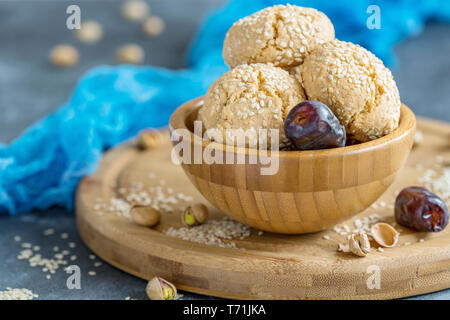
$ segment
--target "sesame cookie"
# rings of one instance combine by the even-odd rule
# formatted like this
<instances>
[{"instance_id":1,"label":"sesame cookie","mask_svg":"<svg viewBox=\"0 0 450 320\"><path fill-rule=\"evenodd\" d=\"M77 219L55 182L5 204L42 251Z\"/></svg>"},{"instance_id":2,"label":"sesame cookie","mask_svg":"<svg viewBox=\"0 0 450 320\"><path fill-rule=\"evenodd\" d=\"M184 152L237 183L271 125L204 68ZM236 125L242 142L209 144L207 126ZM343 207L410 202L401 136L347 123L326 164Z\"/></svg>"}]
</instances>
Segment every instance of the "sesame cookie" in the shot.
<instances>
[{"instance_id":1,"label":"sesame cookie","mask_svg":"<svg viewBox=\"0 0 450 320\"><path fill-rule=\"evenodd\" d=\"M307 57L301 67L297 69L296 73L300 71L302 84L308 99L320 101L328 105L346 128L347 134L352 140L363 142L372 140L388 134L398 127L400 112L400 97L397 87L390 70L385 67L380 59L364 48L352 43L335 40L319 46Z\"/></svg>"},{"instance_id":2,"label":"sesame cookie","mask_svg":"<svg viewBox=\"0 0 450 320\"><path fill-rule=\"evenodd\" d=\"M236 21L227 33L224 41L223 56L226 63L232 68L240 64L261 63L270 63L283 68L289 68L303 63L305 57L318 45L334 39L335 35L333 25L326 15L318 10L291 5L279 5L269 7Z\"/></svg>"},{"instance_id":3,"label":"sesame cookie","mask_svg":"<svg viewBox=\"0 0 450 320\"><path fill-rule=\"evenodd\" d=\"M290 109L300 102L305 100L305 94L298 82L283 69L267 64L258 64L241 65L227 72L213 83L205 95L204 104L199 111L198 118L206 129L215 129L225 138L225 129L238 129L249 130L254 133L253 137L259 138L258 129L278 129L280 148L288 143L284 133L283 123ZM270 130L266 146L271 147ZM208 137L213 140L220 140L220 137Z\"/></svg>"}]
</instances>

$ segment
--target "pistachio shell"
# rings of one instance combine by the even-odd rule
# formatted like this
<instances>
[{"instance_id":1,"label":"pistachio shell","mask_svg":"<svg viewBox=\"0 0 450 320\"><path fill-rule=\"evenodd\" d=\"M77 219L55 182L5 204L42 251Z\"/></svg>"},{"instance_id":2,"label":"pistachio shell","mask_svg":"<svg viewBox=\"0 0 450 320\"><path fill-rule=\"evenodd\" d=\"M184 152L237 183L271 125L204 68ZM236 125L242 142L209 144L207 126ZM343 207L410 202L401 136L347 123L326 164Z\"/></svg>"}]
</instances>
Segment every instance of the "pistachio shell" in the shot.
<instances>
[{"instance_id":1,"label":"pistachio shell","mask_svg":"<svg viewBox=\"0 0 450 320\"><path fill-rule=\"evenodd\" d=\"M196 226L206 221L208 216L208 210L206 206L200 203L199 203L188 207L182 214L181 217L182 222L184 226L191 227Z\"/></svg>"},{"instance_id":2,"label":"pistachio shell","mask_svg":"<svg viewBox=\"0 0 450 320\"><path fill-rule=\"evenodd\" d=\"M175 286L173 284L166 280L162 278L158 277L153 277L148 283L146 288L146 292L148 296L151 300L171 300L175 298L177 294L177 290ZM172 294L166 295L165 294L166 290L171 290Z\"/></svg>"},{"instance_id":3,"label":"pistachio shell","mask_svg":"<svg viewBox=\"0 0 450 320\"><path fill-rule=\"evenodd\" d=\"M144 206L136 205L131 208L130 213L131 216L134 222L140 225L148 227L152 227L159 223L161 218L161 216L160 212L156 210L149 206Z\"/></svg>"},{"instance_id":4,"label":"pistachio shell","mask_svg":"<svg viewBox=\"0 0 450 320\"><path fill-rule=\"evenodd\" d=\"M346 253L351 252L350 249L349 244L338 244L338 249L336 249L340 252L342 252Z\"/></svg>"},{"instance_id":5,"label":"pistachio shell","mask_svg":"<svg viewBox=\"0 0 450 320\"><path fill-rule=\"evenodd\" d=\"M371 227L371 233L373 238L380 246L385 247L394 247L397 243L399 238L399 234L390 224L384 223L377 223Z\"/></svg>"},{"instance_id":6,"label":"pistachio shell","mask_svg":"<svg viewBox=\"0 0 450 320\"><path fill-rule=\"evenodd\" d=\"M366 234L364 233L355 233L350 236L349 243L349 247L350 251L356 255L363 257L367 255L370 250L370 243L368 238Z\"/></svg>"}]
</instances>

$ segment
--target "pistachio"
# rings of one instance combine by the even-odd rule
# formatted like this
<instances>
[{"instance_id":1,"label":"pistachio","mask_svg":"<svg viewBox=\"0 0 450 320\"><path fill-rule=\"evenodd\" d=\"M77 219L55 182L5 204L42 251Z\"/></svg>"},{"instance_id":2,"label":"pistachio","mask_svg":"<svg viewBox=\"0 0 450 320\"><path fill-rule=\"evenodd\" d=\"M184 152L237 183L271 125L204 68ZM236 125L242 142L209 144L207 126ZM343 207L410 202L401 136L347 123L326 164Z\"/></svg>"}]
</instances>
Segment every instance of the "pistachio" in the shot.
<instances>
[{"instance_id":1,"label":"pistachio","mask_svg":"<svg viewBox=\"0 0 450 320\"><path fill-rule=\"evenodd\" d=\"M182 214L181 217L182 223L187 227L191 227L199 225L206 221L206 220L208 216L208 210L206 206L202 204L198 203L188 207Z\"/></svg>"},{"instance_id":2,"label":"pistachio","mask_svg":"<svg viewBox=\"0 0 450 320\"><path fill-rule=\"evenodd\" d=\"M349 248L352 253L359 256L363 257L367 255L370 250L370 242L367 235L364 233L355 233L350 236L349 243Z\"/></svg>"},{"instance_id":3,"label":"pistachio","mask_svg":"<svg viewBox=\"0 0 450 320\"><path fill-rule=\"evenodd\" d=\"M384 223L377 223L371 227L371 233L373 238L380 246L385 247L393 247L397 244L399 237L399 232L393 228L390 224Z\"/></svg>"},{"instance_id":4,"label":"pistachio","mask_svg":"<svg viewBox=\"0 0 450 320\"><path fill-rule=\"evenodd\" d=\"M162 136L160 132L153 130L143 130L139 135L137 143L138 143L138 147L142 149L150 149L155 147L161 144L162 138Z\"/></svg>"},{"instance_id":5,"label":"pistachio","mask_svg":"<svg viewBox=\"0 0 450 320\"><path fill-rule=\"evenodd\" d=\"M148 227L152 227L159 223L160 221L161 216L160 212L156 210L149 206L145 206L135 205L130 209L130 214L134 222L137 224Z\"/></svg>"},{"instance_id":6,"label":"pistachio","mask_svg":"<svg viewBox=\"0 0 450 320\"><path fill-rule=\"evenodd\" d=\"M162 278L158 277L153 277L148 283L146 288L146 292L148 296L151 300L173 300L177 295L177 289L173 284L166 280Z\"/></svg>"}]
</instances>

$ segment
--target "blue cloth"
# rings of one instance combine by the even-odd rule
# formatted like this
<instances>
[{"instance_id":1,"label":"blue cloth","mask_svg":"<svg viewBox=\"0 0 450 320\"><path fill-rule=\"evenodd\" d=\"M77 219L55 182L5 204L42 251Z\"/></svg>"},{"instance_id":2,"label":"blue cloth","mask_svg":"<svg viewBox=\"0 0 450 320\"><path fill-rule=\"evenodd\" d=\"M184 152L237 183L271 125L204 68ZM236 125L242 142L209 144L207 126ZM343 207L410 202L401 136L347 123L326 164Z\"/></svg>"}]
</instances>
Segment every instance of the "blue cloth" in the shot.
<instances>
[{"instance_id":1,"label":"blue cloth","mask_svg":"<svg viewBox=\"0 0 450 320\"><path fill-rule=\"evenodd\" d=\"M204 23L190 49L187 58L189 67L185 70L171 71L160 68L123 66L115 67L97 67L81 78L68 102L56 111L32 126L8 146L0 146L0 213L14 214L35 209L46 209L53 205L62 205L69 210L73 208L74 191L81 178L95 170L103 151L135 135L139 130L149 127L161 127L167 125L170 115L177 106L194 97L204 94L210 84L227 69L222 58L222 45L225 33L235 20L268 6L286 2L271 0L233 0L210 16ZM392 65L392 47L407 36L418 34L423 28L426 21L431 19L444 22L450 22L450 1L444 0L417 1L403 0L357 0L323 0L319 1L309 0L298 1L290 0L291 4L317 8L327 14L334 24L337 38L361 44L383 59L386 64ZM381 8L381 29L370 30L366 27L367 7L374 4Z\"/></svg>"}]
</instances>

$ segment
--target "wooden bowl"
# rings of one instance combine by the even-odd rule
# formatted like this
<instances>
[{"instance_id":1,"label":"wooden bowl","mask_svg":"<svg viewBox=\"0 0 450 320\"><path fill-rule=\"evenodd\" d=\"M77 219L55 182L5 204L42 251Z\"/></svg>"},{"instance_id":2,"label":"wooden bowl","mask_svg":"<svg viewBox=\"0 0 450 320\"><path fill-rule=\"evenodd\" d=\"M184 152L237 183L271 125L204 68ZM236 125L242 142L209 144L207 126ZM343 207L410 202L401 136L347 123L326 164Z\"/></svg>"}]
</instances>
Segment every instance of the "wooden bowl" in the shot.
<instances>
[{"instance_id":1,"label":"wooden bowl","mask_svg":"<svg viewBox=\"0 0 450 320\"><path fill-rule=\"evenodd\" d=\"M183 131L179 141L172 141L175 147L182 141L191 147L191 152L183 151L179 153L185 159L181 164L185 173L201 194L217 208L230 217L243 223L265 231L289 234L298 234L314 232L326 229L366 209L384 193L405 163L413 144L416 123L414 113L407 107L402 104L399 127L389 135L366 143L333 149L305 151L278 151L279 169L274 175L261 175L261 168L266 167L260 161L256 164L249 164L248 158L259 151L255 149L232 147L213 142L193 134L193 123L197 116L197 112L202 103L202 98L197 98L182 105L171 115L170 128L172 135ZM208 151L223 152L225 156L245 156L245 164L208 164L204 163L194 164L195 157L199 158L208 146Z\"/></svg>"}]
</instances>

